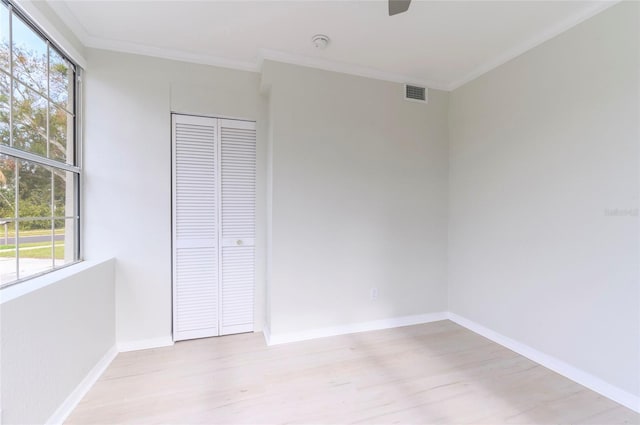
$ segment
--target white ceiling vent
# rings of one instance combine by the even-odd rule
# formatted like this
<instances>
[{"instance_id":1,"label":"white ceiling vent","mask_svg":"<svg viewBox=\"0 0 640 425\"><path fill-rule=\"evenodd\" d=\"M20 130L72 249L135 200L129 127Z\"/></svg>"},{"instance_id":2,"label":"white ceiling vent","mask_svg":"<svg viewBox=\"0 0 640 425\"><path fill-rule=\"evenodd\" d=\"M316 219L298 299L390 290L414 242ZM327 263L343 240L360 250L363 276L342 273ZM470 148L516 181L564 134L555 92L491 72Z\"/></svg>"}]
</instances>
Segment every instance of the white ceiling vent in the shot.
<instances>
[{"instance_id":1,"label":"white ceiling vent","mask_svg":"<svg viewBox=\"0 0 640 425\"><path fill-rule=\"evenodd\" d=\"M424 103L427 103L427 88L419 86L407 84L404 84L404 96L405 100Z\"/></svg>"}]
</instances>

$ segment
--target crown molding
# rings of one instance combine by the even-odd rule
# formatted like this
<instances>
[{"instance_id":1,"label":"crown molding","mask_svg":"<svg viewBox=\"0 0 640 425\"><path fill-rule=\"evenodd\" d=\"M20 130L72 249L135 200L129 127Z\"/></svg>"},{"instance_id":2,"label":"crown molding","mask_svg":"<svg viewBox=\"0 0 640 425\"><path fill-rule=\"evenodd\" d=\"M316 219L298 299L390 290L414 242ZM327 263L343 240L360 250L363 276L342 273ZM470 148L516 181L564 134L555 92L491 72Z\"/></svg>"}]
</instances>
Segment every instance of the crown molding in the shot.
<instances>
[{"instance_id":1,"label":"crown molding","mask_svg":"<svg viewBox=\"0 0 640 425\"><path fill-rule=\"evenodd\" d=\"M451 82L422 79L400 74L392 73L373 68L319 58L311 57L270 49L259 49L257 58L253 61L240 61L207 54L168 49L130 42L114 40L92 36L63 1L46 1L50 7L86 47L134 54L253 72L261 72L264 60L268 60L385 81L414 84L438 90L452 91L468 83L562 33L616 4L622 0L598 0L591 6L538 33L524 42L483 63L460 79ZM19 0L26 3L30 0Z\"/></svg>"},{"instance_id":2,"label":"crown molding","mask_svg":"<svg viewBox=\"0 0 640 425\"><path fill-rule=\"evenodd\" d=\"M187 52L179 50L168 49L125 41L120 41L92 36L80 21L68 7L64 1L49 1L48 3L54 11L76 36L86 47L147 56L166 59L221 67L253 72L260 72L256 63L252 62L237 61L211 55Z\"/></svg>"},{"instance_id":3,"label":"crown molding","mask_svg":"<svg viewBox=\"0 0 640 425\"><path fill-rule=\"evenodd\" d=\"M92 48L140 55L158 58L213 66L238 70L252 72L261 72L258 63L233 60L216 56L205 54L185 52L185 51L169 49L129 42L103 39L90 36L85 46Z\"/></svg>"},{"instance_id":4,"label":"crown molding","mask_svg":"<svg viewBox=\"0 0 640 425\"><path fill-rule=\"evenodd\" d=\"M622 0L606 0L599 1L587 8L544 30L515 47L504 52L493 59L486 62L479 66L462 78L449 84L447 90L452 91L502 65L568 30L614 5Z\"/></svg>"},{"instance_id":5,"label":"crown molding","mask_svg":"<svg viewBox=\"0 0 640 425\"><path fill-rule=\"evenodd\" d=\"M268 60L312 68L341 73L374 79L399 83L405 83L419 85L438 90L448 90L449 84L445 82L420 79L410 76L383 71L373 68L349 64L341 62L288 53L270 49L260 49L258 66L262 70L262 64L264 60Z\"/></svg>"},{"instance_id":6,"label":"crown molding","mask_svg":"<svg viewBox=\"0 0 640 425\"><path fill-rule=\"evenodd\" d=\"M280 51L268 49L260 49L254 62L237 61L206 54L192 53L176 50L167 49L124 41L113 40L92 36L63 1L49 1L48 3L54 11L76 36L86 47L128 53L180 61L254 72L261 72L264 60L269 60L363 77L400 83L407 83L425 86L433 89L448 90L448 83L417 79L413 77L381 71L373 68L353 65L335 61L292 54Z\"/></svg>"}]
</instances>

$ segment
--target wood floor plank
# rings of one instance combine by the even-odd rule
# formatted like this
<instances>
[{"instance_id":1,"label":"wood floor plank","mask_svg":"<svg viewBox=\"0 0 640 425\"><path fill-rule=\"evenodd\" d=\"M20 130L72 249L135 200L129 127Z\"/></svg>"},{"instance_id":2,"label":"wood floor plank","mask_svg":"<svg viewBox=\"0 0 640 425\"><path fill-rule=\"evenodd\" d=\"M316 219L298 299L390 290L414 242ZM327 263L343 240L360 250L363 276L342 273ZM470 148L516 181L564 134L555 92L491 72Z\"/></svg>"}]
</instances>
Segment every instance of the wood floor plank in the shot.
<instances>
[{"instance_id":1,"label":"wood floor plank","mask_svg":"<svg viewBox=\"0 0 640 425\"><path fill-rule=\"evenodd\" d=\"M246 334L179 342L175 346L120 354L69 417L67 424L197 424L364 423L463 424L640 424L640 415L450 321L441 322L333 337L267 347L261 334Z\"/></svg>"}]
</instances>

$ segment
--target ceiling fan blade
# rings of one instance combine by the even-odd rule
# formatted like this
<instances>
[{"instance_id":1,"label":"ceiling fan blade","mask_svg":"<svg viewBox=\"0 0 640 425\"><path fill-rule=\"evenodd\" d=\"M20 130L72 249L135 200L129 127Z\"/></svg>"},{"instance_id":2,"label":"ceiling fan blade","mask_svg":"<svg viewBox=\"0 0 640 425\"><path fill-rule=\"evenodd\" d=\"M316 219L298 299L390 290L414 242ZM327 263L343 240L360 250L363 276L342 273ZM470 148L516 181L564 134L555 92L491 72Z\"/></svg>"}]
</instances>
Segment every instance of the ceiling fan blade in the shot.
<instances>
[{"instance_id":1,"label":"ceiling fan blade","mask_svg":"<svg viewBox=\"0 0 640 425\"><path fill-rule=\"evenodd\" d=\"M389 16L392 16L397 14L402 13L407 11L411 2L411 0L390 0L388 1L389 7Z\"/></svg>"}]
</instances>

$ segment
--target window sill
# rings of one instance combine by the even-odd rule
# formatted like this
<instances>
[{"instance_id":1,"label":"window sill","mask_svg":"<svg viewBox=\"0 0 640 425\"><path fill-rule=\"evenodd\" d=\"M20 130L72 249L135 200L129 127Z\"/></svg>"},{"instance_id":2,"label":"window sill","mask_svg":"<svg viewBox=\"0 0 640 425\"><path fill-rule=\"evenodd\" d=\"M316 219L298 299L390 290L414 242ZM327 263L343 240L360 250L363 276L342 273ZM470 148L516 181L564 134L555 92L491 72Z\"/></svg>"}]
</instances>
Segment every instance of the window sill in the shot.
<instances>
[{"instance_id":1,"label":"window sill","mask_svg":"<svg viewBox=\"0 0 640 425\"><path fill-rule=\"evenodd\" d=\"M114 260L112 259L103 260L81 261L70 265L24 281L8 287L0 289L0 305L45 287L49 286L67 278L99 265Z\"/></svg>"}]
</instances>

